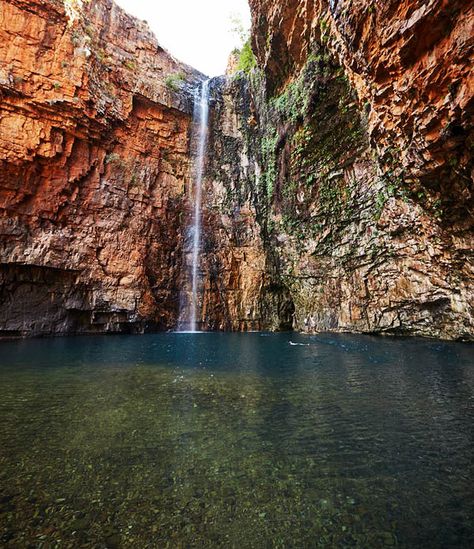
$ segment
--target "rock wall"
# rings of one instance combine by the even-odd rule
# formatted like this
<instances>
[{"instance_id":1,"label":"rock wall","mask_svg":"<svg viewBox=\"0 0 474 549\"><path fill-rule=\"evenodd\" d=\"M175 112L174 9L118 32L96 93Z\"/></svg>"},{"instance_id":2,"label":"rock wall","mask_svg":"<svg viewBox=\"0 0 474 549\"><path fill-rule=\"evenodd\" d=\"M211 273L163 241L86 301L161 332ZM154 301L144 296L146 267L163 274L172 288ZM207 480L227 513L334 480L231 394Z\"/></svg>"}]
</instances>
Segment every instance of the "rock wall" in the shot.
<instances>
[{"instance_id":1,"label":"rock wall","mask_svg":"<svg viewBox=\"0 0 474 549\"><path fill-rule=\"evenodd\" d=\"M191 91L203 78L200 74L176 61L160 47L145 23L132 19L110 0L74 1L42 0L0 0L0 333L13 335L77 332L140 331L151 327L168 328L175 325L177 316L183 226L187 204L185 192L189 185L189 139L193 97Z\"/></svg>"},{"instance_id":2,"label":"rock wall","mask_svg":"<svg viewBox=\"0 0 474 549\"><path fill-rule=\"evenodd\" d=\"M472 339L474 332L472 177L473 108L472 53L472 5L462 2L387 2L383 7L365 2L270 1L250 0L253 13L253 40L263 74L254 73L246 84L235 85L246 77L238 74L224 93L224 120L235 120L218 128L212 172L226 191L226 216L249 204L250 217L259 227L250 240L258 246L258 264L265 265L266 283L252 285L256 303L273 303L266 290L278 287L278 306L259 312L261 328L278 326L279 311L284 311L286 326L289 312L293 311L292 327L304 331L329 330ZM220 237L220 252L213 251L213 256L226 255L230 245ZM240 88L249 87L249 96L239 106ZM226 136L226 127L238 127L241 135ZM247 173L244 186L235 174Z\"/></svg>"},{"instance_id":3,"label":"rock wall","mask_svg":"<svg viewBox=\"0 0 474 549\"><path fill-rule=\"evenodd\" d=\"M250 0L253 18L253 45L260 67L251 74L213 79L208 154L204 186L201 313L202 329L249 330L294 329L311 332L322 330L416 335L469 340L474 337L473 116L473 6L460 0L370 3L366 0ZM138 331L176 328L181 297L189 282L186 260L190 209L193 91L204 76L181 64L161 48L145 24L130 17L109 0L0 0L0 333L10 335Z\"/></svg>"},{"instance_id":4,"label":"rock wall","mask_svg":"<svg viewBox=\"0 0 474 549\"><path fill-rule=\"evenodd\" d=\"M265 240L265 233L262 229L263 218L263 206L258 181L261 169L255 152L260 145L259 137L255 130L254 108L251 90L246 78L222 78L213 79L211 86L211 103L209 127L208 153L203 190L203 248L200 257L200 266L203 283L201 290L201 329L242 331L291 329L293 308L287 289L281 282Z\"/></svg>"},{"instance_id":5,"label":"rock wall","mask_svg":"<svg viewBox=\"0 0 474 549\"><path fill-rule=\"evenodd\" d=\"M463 0L390 0L380 3L363 0L284 0L278 3L271 0L250 0L253 17L253 35L254 48L265 73L267 86L271 94L293 79L306 62L316 43L332 54L344 70L357 93L360 104L368 114L368 131L372 146L386 163L395 159L412 186L421 185L433 198L436 194L449 210L449 216L465 220L467 212L471 214L467 227L472 227L472 200L474 80L472 69L474 58L474 5Z\"/></svg>"}]
</instances>

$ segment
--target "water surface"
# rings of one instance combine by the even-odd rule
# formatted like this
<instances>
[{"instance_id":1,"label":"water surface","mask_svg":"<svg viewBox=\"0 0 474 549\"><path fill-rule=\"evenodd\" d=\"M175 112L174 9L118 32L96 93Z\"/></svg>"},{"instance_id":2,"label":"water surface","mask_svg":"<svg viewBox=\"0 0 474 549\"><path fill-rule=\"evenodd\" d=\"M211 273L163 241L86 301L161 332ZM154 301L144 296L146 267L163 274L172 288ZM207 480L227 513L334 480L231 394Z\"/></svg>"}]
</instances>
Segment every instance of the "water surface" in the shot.
<instances>
[{"instance_id":1,"label":"water surface","mask_svg":"<svg viewBox=\"0 0 474 549\"><path fill-rule=\"evenodd\" d=\"M162 334L142 336L71 338L0 343L0 546L13 547L464 547L474 546L473 428L474 410L474 346L421 340L325 335L306 337L293 334Z\"/></svg>"}]
</instances>

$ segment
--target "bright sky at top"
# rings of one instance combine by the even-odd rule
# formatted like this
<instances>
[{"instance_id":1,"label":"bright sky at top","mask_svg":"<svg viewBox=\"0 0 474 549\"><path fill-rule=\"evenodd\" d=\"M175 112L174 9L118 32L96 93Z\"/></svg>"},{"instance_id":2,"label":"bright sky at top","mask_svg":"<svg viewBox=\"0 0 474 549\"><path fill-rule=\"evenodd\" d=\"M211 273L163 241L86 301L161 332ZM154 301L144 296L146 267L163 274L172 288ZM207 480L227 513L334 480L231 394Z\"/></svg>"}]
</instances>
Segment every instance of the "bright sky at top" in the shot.
<instances>
[{"instance_id":1,"label":"bright sky at top","mask_svg":"<svg viewBox=\"0 0 474 549\"><path fill-rule=\"evenodd\" d=\"M160 45L166 49L175 57L199 70L209 76L215 76L223 74L227 65L228 56L235 47L240 45L238 37L232 32L233 25L232 18L236 15L241 21L245 29L250 28L250 13L247 0L115 0L119 5L131 14L147 21L156 35Z\"/></svg>"}]
</instances>

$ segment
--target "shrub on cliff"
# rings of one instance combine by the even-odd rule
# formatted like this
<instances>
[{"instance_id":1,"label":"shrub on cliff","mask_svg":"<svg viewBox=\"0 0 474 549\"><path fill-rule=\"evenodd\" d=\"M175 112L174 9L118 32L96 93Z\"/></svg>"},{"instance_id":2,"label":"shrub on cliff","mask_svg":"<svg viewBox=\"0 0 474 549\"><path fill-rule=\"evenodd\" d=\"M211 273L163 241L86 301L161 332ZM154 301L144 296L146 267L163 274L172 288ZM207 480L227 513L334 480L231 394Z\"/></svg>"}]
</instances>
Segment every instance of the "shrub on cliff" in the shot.
<instances>
[{"instance_id":1,"label":"shrub on cliff","mask_svg":"<svg viewBox=\"0 0 474 549\"><path fill-rule=\"evenodd\" d=\"M179 91L181 84L185 81L186 77L186 76L183 72L179 72L170 75L166 77L165 82L165 86L166 84L167 88L173 91Z\"/></svg>"},{"instance_id":2,"label":"shrub on cliff","mask_svg":"<svg viewBox=\"0 0 474 549\"><path fill-rule=\"evenodd\" d=\"M248 39L243 46L239 53L238 61L237 66L237 71L242 71L248 74L257 65L255 56L251 48L250 39Z\"/></svg>"},{"instance_id":3,"label":"shrub on cliff","mask_svg":"<svg viewBox=\"0 0 474 549\"><path fill-rule=\"evenodd\" d=\"M242 71L247 74L257 65L256 59L251 47L250 31L244 27L242 20L238 17L232 17L231 22L233 26L232 32L236 35L239 45L239 46L235 48L230 57L236 58L236 64L232 63L232 72L237 72Z\"/></svg>"}]
</instances>

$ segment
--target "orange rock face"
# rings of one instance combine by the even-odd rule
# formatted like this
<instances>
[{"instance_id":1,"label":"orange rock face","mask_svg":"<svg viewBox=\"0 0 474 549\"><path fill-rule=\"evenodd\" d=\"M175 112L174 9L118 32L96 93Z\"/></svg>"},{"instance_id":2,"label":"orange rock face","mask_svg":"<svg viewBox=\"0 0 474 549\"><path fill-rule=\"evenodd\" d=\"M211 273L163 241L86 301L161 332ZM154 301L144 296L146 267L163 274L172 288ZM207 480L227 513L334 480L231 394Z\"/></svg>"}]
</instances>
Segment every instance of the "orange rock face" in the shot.
<instances>
[{"instance_id":1,"label":"orange rock face","mask_svg":"<svg viewBox=\"0 0 474 549\"><path fill-rule=\"evenodd\" d=\"M310 333L323 330L416 335L470 340L474 338L473 110L473 5L462 0L369 2L365 0L250 0L253 16L253 44L262 70L249 79L243 73L212 81L208 156L203 192L203 244L200 256L202 278L201 327L205 329L250 330L293 328ZM191 125L195 88L204 76L174 60L157 42L145 24L130 17L109 0L0 0L0 333L14 335L138 331L176 327L181 299L190 285L186 254L187 226L191 213Z\"/></svg>"},{"instance_id":2,"label":"orange rock face","mask_svg":"<svg viewBox=\"0 0 474 549\"><path fill-rule=\"evenodd\" d=\"M109 0L66 3L52 0L0 1L0 270L1 290L0 330L6 334L142 330L149 324L165 328L175 324L177 313L177 288L181 267L181 247L186 188L189 184L189 130L193 100L187 89L203 76L173 59L159 46L145 24L131 18ZM168 88L165 77L178 73L184 76L180 91Z\"/></svg>"}]
</instances>

